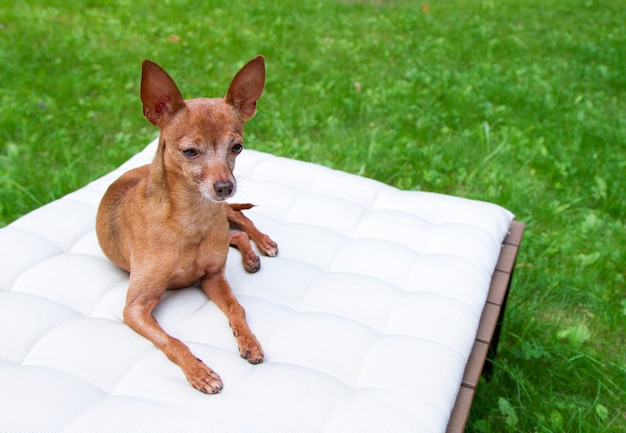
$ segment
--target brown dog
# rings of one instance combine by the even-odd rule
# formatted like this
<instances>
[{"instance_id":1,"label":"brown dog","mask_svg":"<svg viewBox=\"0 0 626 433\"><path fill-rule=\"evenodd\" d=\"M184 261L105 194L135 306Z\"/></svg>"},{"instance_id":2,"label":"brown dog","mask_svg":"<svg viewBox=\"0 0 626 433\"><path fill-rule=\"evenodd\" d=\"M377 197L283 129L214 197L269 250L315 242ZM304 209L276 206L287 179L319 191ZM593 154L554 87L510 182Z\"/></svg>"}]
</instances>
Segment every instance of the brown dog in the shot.
<instances>
[{"instance_id":1,"label":"brown dog","mask_svg":"<svg viewBox=\"0 0 626 433\"><path fill-rule=\"evenodd\" d=\"M255 241L263 253L272 256L276 254L276 244L268 237L259 232L240 211L248 206L228 205L225 201L236 192L236 183L233 172L236 157L243 149L244 123L256 113L256 103L263 91L265 82L265 68L263 56L258 56L250 61L236 74L224 98L198 98L185 101L176 85L166 72L153 62L143 61L141 96L145 118L161 129L158 147L153 163L128 171L109 187L99 206L96 225L98 239L105 254L118 266L130 272L130 283L123 315L125 323L151 341L182 369L192 386L205 393L218 393L223 385L219 376L193 354L185 344L167 334L151 314L166 289L187 287L198 281L206 294L226 315L238 344L241 356L253 364L262 363L264 355L261 346L247 325L244 308L238 303L224 275L227 254L230 242L241 250L245 268L253 272L258 270L258 259L250 247L248 235ZM245 231L229 233L229 219Z\"/></svg>"}]
</instances>

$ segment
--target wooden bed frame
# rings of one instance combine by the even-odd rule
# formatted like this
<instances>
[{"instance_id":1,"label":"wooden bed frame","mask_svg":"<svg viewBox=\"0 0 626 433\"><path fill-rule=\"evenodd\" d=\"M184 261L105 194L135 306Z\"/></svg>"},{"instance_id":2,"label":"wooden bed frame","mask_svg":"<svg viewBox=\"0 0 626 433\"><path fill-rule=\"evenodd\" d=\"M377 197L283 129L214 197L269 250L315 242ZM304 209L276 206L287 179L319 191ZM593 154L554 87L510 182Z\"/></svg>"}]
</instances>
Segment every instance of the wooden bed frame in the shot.
<instances>
[{"instance_id":1,"label":"wooden bed frame","mask_svg":"<svg viewBox=\"0 0 626 433\"><path fill-rule=\"evenodd\" d=\"M525 228L525 223L513 221L510 228L509 233L503 242L502 249L492 278L487 301L481 317L476 339L464 373L463 381L447 429L447 433L460 433L464 431L470 412L472 403L481 374L488 380L492 373L494 366L493 361L496 354L505 310L518 252Z\"/></svg>"}]
</instances>

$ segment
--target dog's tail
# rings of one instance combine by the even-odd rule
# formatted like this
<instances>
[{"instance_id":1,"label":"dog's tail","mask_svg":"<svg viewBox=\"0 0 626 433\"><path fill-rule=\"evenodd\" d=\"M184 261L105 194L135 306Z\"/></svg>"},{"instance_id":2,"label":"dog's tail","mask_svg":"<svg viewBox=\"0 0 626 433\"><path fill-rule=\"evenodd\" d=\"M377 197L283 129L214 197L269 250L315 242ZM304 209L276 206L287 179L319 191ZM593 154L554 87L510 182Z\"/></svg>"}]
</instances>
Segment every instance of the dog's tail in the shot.
<instances>
[{"instance_id":1,"label":"dog's tail","mask_svg":"<svg viewBox=\"0 0 626 433\"><path fill-rule=\"evenodd\" d=\"M248 203L244 204L237 204L229 203L230 208L235 211L240 211L250 209L256 206L256 205Z\"/></svg>"}]
</instances>

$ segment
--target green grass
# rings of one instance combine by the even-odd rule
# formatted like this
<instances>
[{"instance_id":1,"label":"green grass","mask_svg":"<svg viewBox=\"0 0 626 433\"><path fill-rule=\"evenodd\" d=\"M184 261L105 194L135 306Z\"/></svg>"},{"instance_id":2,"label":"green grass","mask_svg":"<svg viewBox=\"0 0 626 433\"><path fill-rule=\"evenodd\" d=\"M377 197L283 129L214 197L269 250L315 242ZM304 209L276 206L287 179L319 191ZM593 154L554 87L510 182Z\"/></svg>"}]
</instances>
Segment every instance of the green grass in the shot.
<instances>
[{"instance_id":1,"label":"green grass","mask_svg":"<svg viewBox=\"0 0 626 433\"><path fill-rule=\"evenodd\" d=\"M223 95L233 74L248 59L259 53L266 55L268 82L257 115L247 127L247 146L372 177L404 189L435 191L495 202L515 212L527 224L493 379L479 386L467 430L471 432L626 432L626 239L624 223L626 211L626 3L622 0L452 0L419 4L409 1L253 1L244 6L238 2L150 1L90 1L80 4L66 0L0 2L0 226L116 168L157 134L142 116L138 92L141 59L156 60L174 77L186 97Z\"/></svg>"}]
</instances>

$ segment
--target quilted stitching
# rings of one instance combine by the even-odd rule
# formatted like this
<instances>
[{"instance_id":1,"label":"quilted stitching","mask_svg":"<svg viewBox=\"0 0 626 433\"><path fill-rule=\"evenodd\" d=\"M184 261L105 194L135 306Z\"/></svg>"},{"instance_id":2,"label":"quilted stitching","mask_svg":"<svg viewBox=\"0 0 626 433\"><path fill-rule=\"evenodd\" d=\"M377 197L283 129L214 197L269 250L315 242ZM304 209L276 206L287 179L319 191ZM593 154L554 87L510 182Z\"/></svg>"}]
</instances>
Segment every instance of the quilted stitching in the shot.
<instances>
[{"instance_id":1,"label":"quilted stitching","mask_svg":"<svg viewBox=\"0 0 626 433\"><path fill-rule=\"evenodd\" d=\"M121 322L128 275L108 262L97 245L93 223L98 202L108 185L124 170L150 161L156 147L155 142L119 169L64 198L40 208L0 231L0 382L0 431L131 432L185 431L310 432L384 431L392 424L394 431L444 432L473 342L500 246L513 215L493 204L429 193L400 191L375 181L318 166L247 150L237 161L239 191L235 201L259 204L248 215L277 241L281 250L277 258L264 258L261 272L251 275L243 272L237 251L230 251L226 276L248 314L249 324L265 348L266 361L255 367L240 359L226 319L197 287L167 293L153 314L167 331L183 340L224 379L225 389L217 396L204 396L188 386L180 369L149 343Z\"/></svg>"}]
</instances>

